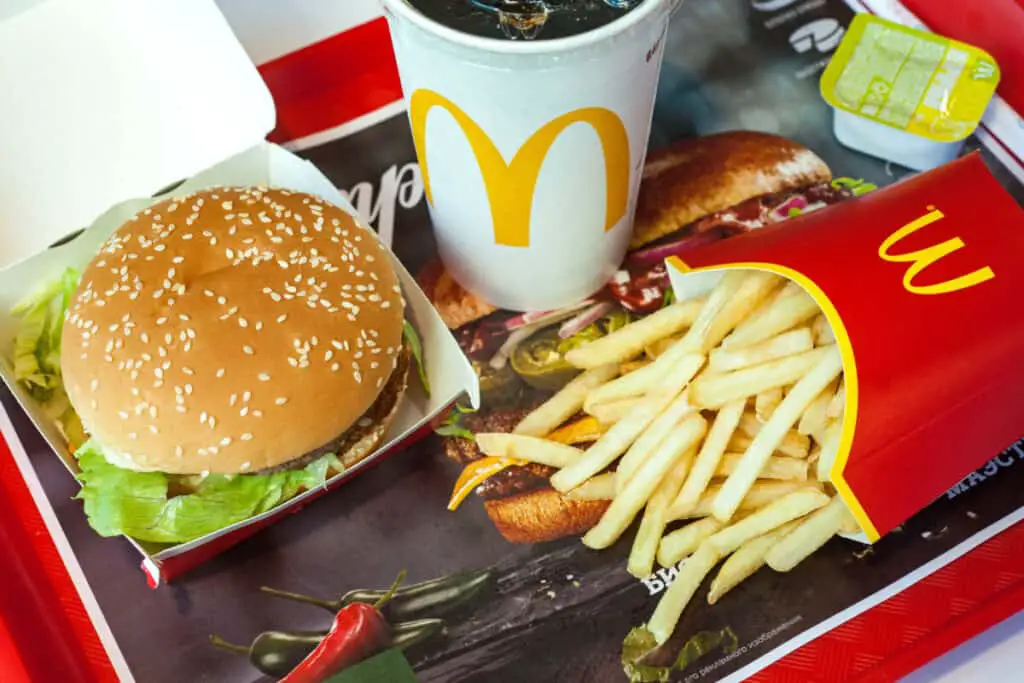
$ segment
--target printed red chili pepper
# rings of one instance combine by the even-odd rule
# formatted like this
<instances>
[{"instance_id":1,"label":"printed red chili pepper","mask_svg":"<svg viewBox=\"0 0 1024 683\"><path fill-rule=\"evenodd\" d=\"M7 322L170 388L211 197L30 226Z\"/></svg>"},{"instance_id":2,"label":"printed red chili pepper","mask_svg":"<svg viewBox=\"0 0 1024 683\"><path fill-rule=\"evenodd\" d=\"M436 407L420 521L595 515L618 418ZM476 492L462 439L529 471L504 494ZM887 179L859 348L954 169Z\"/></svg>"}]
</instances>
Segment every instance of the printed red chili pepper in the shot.
<instances>
[{"instance_id":1,"label":"printed red chili pepper","mask_svg":"<svg viewBox=\"0 0 1024 683\"><path fill-rule=\"evenodd\" d=\"M334 674L381 651L389 645L391 634L390 627L380 610L395 594L405 575L404 570L385 595L374 604L357 603L346 606L338 612L330 630L316 648L292 671L285 678L281 679L281 683L321 683Z\"/></svg>"}]
</instances>

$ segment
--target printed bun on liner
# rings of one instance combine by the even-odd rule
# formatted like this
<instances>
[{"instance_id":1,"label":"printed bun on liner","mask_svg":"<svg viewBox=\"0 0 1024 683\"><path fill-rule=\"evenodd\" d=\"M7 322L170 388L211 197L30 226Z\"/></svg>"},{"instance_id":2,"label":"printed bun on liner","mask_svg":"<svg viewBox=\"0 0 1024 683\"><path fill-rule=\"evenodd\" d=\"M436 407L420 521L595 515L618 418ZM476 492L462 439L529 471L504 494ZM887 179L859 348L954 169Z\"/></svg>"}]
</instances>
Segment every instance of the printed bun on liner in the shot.
<instances>
[{"instance_id":1,"label":"printed bun on liner","mask_svg":"<svg viewBox=\"0 0 1024 683\"><path fill-rule=\"evenodd\" d=\"M394 417L406 386L415 334L404 320L405 306L392 260L376 237L343 210L310 194L257 187L216 187L156 203L125 222L106 241L82 273L76 290L65 294L66 313L60 342L60 380L89 440L75 451L87 516L97 532L162 543L185 542L267 510L345 470L374 452Z\"/></svg>"},{"instance_id":2,"label":"printed bun on liner","mask_svg":"<svg viewBox=\"0 0 1024 683\"><path fill-rule=\"evenodd\" d=\"M724 222L735 222L738 227L762 227L757 225L744 226L744 221L754 221L759 217L739 206L752 199L777 194L792 195L802 190L828 183L832 175L826 163L809 149L794 141L774 135L751 131L735 131L686 140L653 151L647 158L642 178L643 188L639 198L631 247L636 248L667 236L701 219L723 212L729 212L718 217Z\"/></svg>"},{"instance_id":3,"label":"printed bun on liner","mask_svg":"<svg viewBox=\"0 0 1024 683\"><path fill-rule=\"evenodd\" d=\"M565 537L582 535L598 523L611 501L573 500L549 487L529 492L485 501L484 508L498 530L510 543L532 544L550 541Z\"/></svg>"}]
</instances>

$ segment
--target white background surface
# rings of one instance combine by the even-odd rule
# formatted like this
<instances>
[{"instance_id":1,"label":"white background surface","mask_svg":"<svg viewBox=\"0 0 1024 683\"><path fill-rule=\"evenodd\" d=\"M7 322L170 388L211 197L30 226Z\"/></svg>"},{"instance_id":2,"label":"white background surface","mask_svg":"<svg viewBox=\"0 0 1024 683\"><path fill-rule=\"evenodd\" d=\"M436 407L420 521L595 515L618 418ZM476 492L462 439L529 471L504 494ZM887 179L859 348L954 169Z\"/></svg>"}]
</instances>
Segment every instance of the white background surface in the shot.
<instances>
[{"instance_id":1,"label":"white background surface","mask_svg":"<svg viewBox=\"0 0 1024 683\"><path fill-rule=\"evenodd\" d=\"M217 0L251 57L259 64L380 16L379 0ZM976 681L1000 683L1024 679L1024 612L990 629L905 678L901 683L967 683Z\"/></svg>"}]
</instances>

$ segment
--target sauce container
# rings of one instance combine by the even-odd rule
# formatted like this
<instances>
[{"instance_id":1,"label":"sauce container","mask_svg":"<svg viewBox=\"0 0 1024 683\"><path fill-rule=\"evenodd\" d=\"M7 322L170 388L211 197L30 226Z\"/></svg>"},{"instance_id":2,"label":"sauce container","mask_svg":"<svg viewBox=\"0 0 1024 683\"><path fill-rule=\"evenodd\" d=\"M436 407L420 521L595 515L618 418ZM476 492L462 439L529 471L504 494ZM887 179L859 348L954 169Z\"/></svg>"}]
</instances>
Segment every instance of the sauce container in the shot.
<instances>
[{"instance_id":1,"label":"sauce container","mask_svg":"<svg viewBox=\"0 0 1024 683\"><path fill-rule=\"evenodd\" d=\"M839 142L849 148L919 171L928 170L953 160L959 155L965 140L977 127L998 85L1001 71L992 56L976 47L865 14L856 16L821 79L821 94L834 111L833 130Z\"/></svg>"}]
</instances>

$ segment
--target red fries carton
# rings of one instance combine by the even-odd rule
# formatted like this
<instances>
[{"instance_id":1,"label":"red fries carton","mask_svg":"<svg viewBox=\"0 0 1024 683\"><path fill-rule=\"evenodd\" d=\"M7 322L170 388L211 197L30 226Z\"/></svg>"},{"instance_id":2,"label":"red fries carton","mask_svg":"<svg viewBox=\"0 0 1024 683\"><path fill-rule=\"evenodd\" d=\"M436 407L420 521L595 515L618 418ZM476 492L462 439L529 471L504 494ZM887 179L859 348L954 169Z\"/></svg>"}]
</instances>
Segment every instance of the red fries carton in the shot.
<instances>
[{"instance_id":1,"label":"red fries carton","mask_svg":"<svg viewBox=\"0 0 1024 683\"><path fill-rule=\"evenodd\" d=\"M268 91L214 3L207 0L126 3L110 0L83 4L64 0L47 0L0 25L0 88L5 94L5 126L0 127L0 146L5 152L0 181L0 375L71 474L77 471L66 427L67 404L30 393L21 369L10 362L23 320L12 309L62 280L70 268L79 272L94 258L108 236L130 217L158 201L214 186L266 186L312 193L356 216L353 207L315 166L262 139L273 126L274 110ZM131 539L152 585L174 578L319 497L431 431L432 421L468 392L472 404L478 401L477 379L467 359L416 282L392 255L406 305L406 319L421 339L426 381L420 381L415 368L381 445L368 457L311 487L299 487L295 496L215 530L174 544ZM56 381L60 374L47 353L44 381ZM12 449L28 477L33 466L21 449ZM50 503L41 492L36 503L47 507ZM188 49L182 49L181 36L188 36Z\"/></svg>"},{"instance_id":2,"label":"red fries carton","mask_svg":"<svg viewBox=\"0 0 1024 683\"><path fill-rule=\"evenodd\" d=\"M707 290L701 279L724 268L753 268L775 272L797 283L815 299L830 323L844 361L846 413L830 478L871 543L903 522L1024 433L1024 317L1017 314L1024 285L1024 212L989 172L978 155L971 155L951 164L842 204L696 250L683 261L671 259L670 270L676 292L681 296Z\"/></svg>"}]
</instances>

